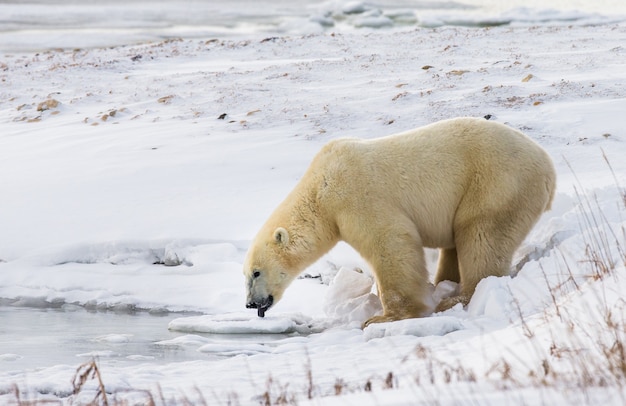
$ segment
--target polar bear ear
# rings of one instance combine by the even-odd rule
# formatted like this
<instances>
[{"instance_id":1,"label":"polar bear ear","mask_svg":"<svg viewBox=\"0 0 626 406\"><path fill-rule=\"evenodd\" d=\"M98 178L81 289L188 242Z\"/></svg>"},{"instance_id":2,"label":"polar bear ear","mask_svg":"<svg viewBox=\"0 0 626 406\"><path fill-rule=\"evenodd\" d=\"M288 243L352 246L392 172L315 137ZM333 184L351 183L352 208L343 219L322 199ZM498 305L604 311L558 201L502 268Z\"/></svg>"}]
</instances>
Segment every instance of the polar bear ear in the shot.
<instances>
[{"instance_id":1,"label":"polar bear ear","mask_svg":"<svg viewBox=\"0 0 626 406\"><path fill-rule=\"evenodd\" d=\"M274 238L276 242L277 243L285 246L288 245L289 241L289 235L288 231L284 228L280 227L275 230L274 234Z\"/></svg>"}]
</instances>

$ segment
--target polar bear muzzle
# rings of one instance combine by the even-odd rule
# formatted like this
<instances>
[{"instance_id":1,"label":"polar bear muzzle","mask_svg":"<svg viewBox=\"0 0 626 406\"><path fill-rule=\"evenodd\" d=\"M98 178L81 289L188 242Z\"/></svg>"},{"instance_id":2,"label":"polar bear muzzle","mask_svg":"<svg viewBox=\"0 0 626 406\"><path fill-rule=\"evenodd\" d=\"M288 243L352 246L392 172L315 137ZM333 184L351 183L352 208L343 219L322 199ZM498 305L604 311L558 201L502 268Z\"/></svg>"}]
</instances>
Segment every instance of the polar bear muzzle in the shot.
<instances>
[{"instance_id":1,"label":"polar bear muzzle","mask_svg":"<svg viewBox=\"0 0 626 406\"><path fill-rule=\"evenodd\" d=\"M258 317L264 317L266 311L274 304L275 300L272 289L268 287L267 273L262 271L259 269L253 269L252 274L248 279L248 291L246 308L251 308L258 309Z\"/></svg>"},{"instance_id":2,"label":"polar bear muzzle","mask_svg":"<svg viewBox=\"0 0 626 406\"><path fill-rule=\"evenodd\" d=\"M261 300L257 299L251 300L246 304L246 308L256 308L257 310L258 317L264 317L267 310L273 305L274 298L271 294L266 298Z\"/></svg>"}]
</instances>

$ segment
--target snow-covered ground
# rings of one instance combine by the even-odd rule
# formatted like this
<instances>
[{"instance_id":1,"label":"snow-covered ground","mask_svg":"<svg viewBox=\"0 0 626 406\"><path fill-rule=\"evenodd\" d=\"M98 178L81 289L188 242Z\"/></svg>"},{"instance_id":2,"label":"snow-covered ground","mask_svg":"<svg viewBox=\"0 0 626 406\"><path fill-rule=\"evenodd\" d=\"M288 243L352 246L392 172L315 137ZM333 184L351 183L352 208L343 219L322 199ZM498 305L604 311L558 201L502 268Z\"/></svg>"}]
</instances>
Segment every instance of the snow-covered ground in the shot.
<instances>
[{"instance_id":1,"label":"snow-covered ground","mask_svg":"<svg viewBox=\"0 0 626 406\"><path fill-rule=\"evenodd\" d=\"M0 299L3 306L72 307L202 312L202 317L171 313L170 328L183 333L176 338L152 344L198 350L198 359L163 364L149 361L120 366L101 353L98 366L109 398L141 403L151 390L157 403L205 400L209 404L297 403L302 404L624 404L624 390L626 203L626 24L570 26L423 29L278 37L251 36L244 40L175 40L112 48L3 55L0 59ZM314 265L288 289L282 301L261 320L246 308L241 267L248 244L266 217L296 183L312 157L326 141L342 136L379 137L454 116L487 116L521 130L541 144L553 158L560 179L553 210L544 215L518 253L515 277L485 279L467 309L455 308L430 318L359 328L360 322L378 308L366 262L343 244ZM96 397L97 381L89 380L79 395L73 395L71 381L81 360L77 362L0 372L0 402L15 402L17 386L22 400L62 400L66 403L85 403ZM257 343L218 333L287 333L279 339ZM102 339L125 345L123 331L102 331ZM23 355L0 350L0 363L17 362Z\"/></svg>"}]
</instances>

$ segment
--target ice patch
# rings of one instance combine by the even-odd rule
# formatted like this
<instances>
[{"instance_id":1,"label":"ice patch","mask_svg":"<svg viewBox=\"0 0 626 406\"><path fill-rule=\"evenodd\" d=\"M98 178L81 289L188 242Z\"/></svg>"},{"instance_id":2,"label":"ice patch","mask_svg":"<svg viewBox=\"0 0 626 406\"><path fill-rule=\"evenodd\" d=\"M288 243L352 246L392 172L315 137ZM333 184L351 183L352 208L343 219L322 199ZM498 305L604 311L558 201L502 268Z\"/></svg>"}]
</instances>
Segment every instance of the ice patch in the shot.
<instances>
[{"instance_id":1,"label":"ice patch","mask_svg":"<svg viewBox=\"0 0 626 406\"><path fill-rule=\"evenodd\" d=\"M601 16L574 10L541 9L527 7L517 7L503 13L501 18L506 21L525 23L569 22L573 22L587 19L598 18Z\"/></svg>"},{"instance_id":2,"label":"ice patch","mask_svg":"<svg viewBox=\"0 0 626 406\"><path fill-rule=\"evenodd\" d=\"M78 357L89 358L110 358L117 357L120 355L119 354L113 351L108 350L104 350L102 351L93 351L86 353L77 354L76 356Z\"/></svg>"},{"instance_id":3,"label":"ice patch","mask_svg":"<svg viewBox=\"0 0 626 406\"><path fill-rule=\"evenodd\" d=\"M213 343L206 344L197 349L198 351L204 353L214 353L225 356L246 355L254 355L254 354L271 352L272 348L266 345L260 344L248 344L221 342Z\"/></svg>"},{"instance_id":4,"label":"ice patch","mask_svg":"<svg viewBox=\"0 0 626 406\"><path fill-rule=\"evenodd\" d=\"M138 355L129 355L131 356L127 356L126 359L134 361L151 361L155 359L156 358L152 356Z\"/></svg>"},{"instance_id":5,"label":"ice patch","mask_svg":"<svg viewBox=\"0 0 626 406\"><path fill-rule=\"evenodd\" d=\"M363 13L369 10L371 8L364 3L365 2L356 1L352 1L347 3L343 6L341 11L345 14L358 14Z\"/></svg>"},{"instance_id":6,"label":"ice patch","mask_svg":"<svg viewBox=\"0 0 626 406\"><path fill-rule=\"evenodd\" d=\"M165 340L154 343L157 345L167 346L171 346L192 347L202 345L210 341L208 338L192 334L187 334L189 335L180 336L170 340Z\"/></svg>"},{"instance_id":7,"label":"ice patch","mask_svg":"<svg viewBox=\"0 0 626 406\"><path fill-rule=\"evenodd\" d=\"M0 354L0 361L16 361L23 358L23 357L17 354L8 353L6 354Z\"/></svg>"},{"instance_id":8,"label":"ice patch","mask_svg":"<svg viewBox=\"0 0 626 406\"><path fill-rule=\"evenodd\" d=\"M131 334L107 334L109 335L105 335L97 337L92 341L99 342L103 342L115 344L121 344L130 342L130 340L132 336Z\"/></svg>"},{"instance_id":9,"label":"ice patch","mask_svg":"<svg viewBox=\"0 0 626 406\"><path fill-rule=\"evenodd\" d=\"M171 321L168 326L169 330L182 332L195 333L228 334L286 334L296 332L303 332L308 329L309 318L299 315L277 316L261 318L245 313L231 313L227 314L195 316L179 318Z\"/></svg>"},{"instance_id":10,"label":"ice patch","mask_svg":"<svg viewBox=\"0 0 626 406\"><path fill-rule=\"evenodd\" d=\"M452 332L464 329L464 325L458 318L445 316L439 317L428 317L424 318L408 319L392 322L371 324L364 329L364 336L365 340L401 335L409 335L418 337L435 336L442 336Z\"/></svg>"},{"instance_id":11,"label":"ice patch","mask_svg":"<svg viewBox=\"0 0 626 406\"><path fill-rule=\"evenodd\" d=\"M368 16L358 19L354 23L355 27L360 28L383 28L391 27L395 24L391 19L385 16L381 15L371 15L373 16Z\"/></svg>"},{"instance_id":12,"label":"ice patch","mask_svg":"<svg viewBox=\"0 0 626 406\"><path fill-rule=\"evenodd\" d=\"M358 28L378 28L391 27L395 24L391 19L384 15L381 10L375 9L376 10L371 10L362 14L362 16L354 21L354 26Z\"/></svg>"}]
</instances>

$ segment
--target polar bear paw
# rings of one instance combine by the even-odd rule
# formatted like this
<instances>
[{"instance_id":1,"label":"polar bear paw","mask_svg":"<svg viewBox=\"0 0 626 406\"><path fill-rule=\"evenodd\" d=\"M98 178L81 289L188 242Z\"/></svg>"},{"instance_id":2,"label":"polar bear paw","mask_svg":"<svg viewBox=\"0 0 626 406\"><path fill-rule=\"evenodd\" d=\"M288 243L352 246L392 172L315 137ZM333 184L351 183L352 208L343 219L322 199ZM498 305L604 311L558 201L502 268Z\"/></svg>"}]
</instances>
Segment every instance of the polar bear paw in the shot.
<instances>
[{"instance_id":1,"label":"polar bear paw","mask_svg":"<svg viewBox=\"0 0 626 406\"><path fill-rule=\"evenodd\" d=\"M397 318L391 316L379 315L378 316L374 316L368 319L363 323L362 328L364 328L370 325L369 324L390 322L398 320Z\"/></svg>"},{"instance_id":2,"label":"polar bear paw","mask_svg":"<svg viewBox=\"0 0 626 406\"><path fill-rule=\"evenodd\" d=\"M435 309L435 313L442 312L452 308L458 304L461 303L464 308L469 302L471 297L463 295L458 296L449 297L444 299L437 305Z\"/></svg>"}]
</instances>

